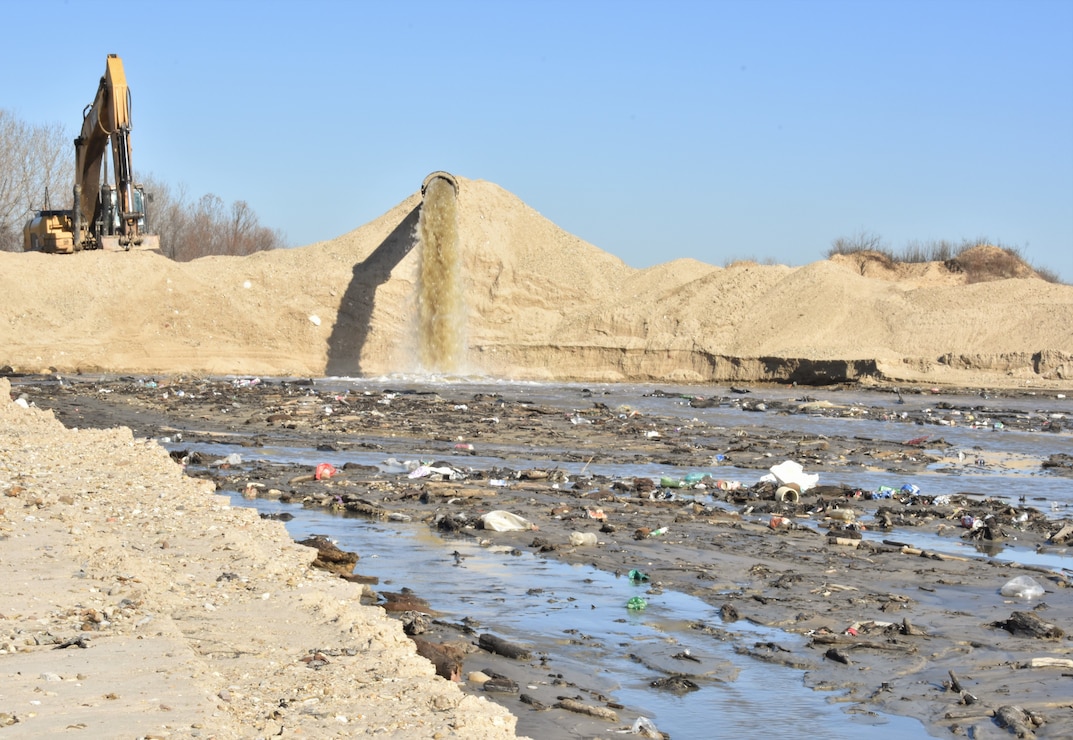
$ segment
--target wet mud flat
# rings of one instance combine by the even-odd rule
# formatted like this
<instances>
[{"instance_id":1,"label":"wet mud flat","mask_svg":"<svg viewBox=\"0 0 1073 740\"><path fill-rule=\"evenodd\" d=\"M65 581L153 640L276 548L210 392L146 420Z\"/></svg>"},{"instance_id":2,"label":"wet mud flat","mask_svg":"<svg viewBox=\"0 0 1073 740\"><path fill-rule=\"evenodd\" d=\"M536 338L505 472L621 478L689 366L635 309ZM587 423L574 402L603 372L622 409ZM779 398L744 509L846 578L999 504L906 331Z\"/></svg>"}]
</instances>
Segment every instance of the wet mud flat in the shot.
<instances>
[{"instance_id":1,"label":"wet mud flat","mask_svg":"<svg viewBox=\"0 0 1073 740\"><path fill-rule=\"evenodd\" d=\"M798 671L809 686L839 692L840 700L861 710L913 716L935 735L1067 737L1073 724L1073 602L1066 548L1073 535L1068 503L1049 501L1026 484L1000 497L975 492L971 477L940 496L919 482L989 464L1028 468L1034 480L1065 481L1071 470L1064 398L946 389L937 403L930 389L763 389L646 389L629 398L608 390L565 386L549 396L509 385L501 388L246 379L12 378L14 390L73 427L129 425L136 435L163 440L189 473L250 497L386 521L409 521L477 546L588 565L626 579L636 570L645 576L633 593L653 601L665 590L691 594L713 606L719 617L688 628L780 670ZM479 626L405 589L405 562L389 588L370 582L370 599L409 619L415 636L432 644L448 675L487 668L492 684L466 683L498 699L522 719L531 712L574 733L598 734L633 720L592 680L555 673L555 655L497 656ZM689 691L708 671L687 657L663 656L650 667L659 690ZM1015 431L1020 446L1044 452L999 457L965 442L975 432ZM758 482L771 467L788 459L824 483L798 492L774 482ZM1027 565L987 556L1014 543L1023 550L1051 554L1057 565ZM739 623L778 628L787 639L742 640L733 629ZM1030 578L1044 593L1029 599L1000 593L1017 577ZM508 512L522 528L503 532L493 512ZM361 560L343 567L347 576L361 581ZM524 634L507 641L524 650Z\"/></svg>"}]
</instances>

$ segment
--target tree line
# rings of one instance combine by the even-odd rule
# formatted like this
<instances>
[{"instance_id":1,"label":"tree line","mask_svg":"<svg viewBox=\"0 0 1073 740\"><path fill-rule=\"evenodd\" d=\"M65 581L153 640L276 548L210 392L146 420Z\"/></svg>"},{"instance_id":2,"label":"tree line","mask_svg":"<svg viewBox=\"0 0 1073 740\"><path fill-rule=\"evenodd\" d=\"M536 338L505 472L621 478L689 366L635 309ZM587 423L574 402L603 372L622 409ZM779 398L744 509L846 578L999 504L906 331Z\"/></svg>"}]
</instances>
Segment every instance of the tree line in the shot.
<instances>
[{"instance_id":1,"label":"tree line","mask_svg":"<svg viewBox=\"0 0 1073 740\"><path fill-rule=\"evenodd\" d=\"M23 228L37 211L45 209L69 209L73 201L74 153L73 138L59 125L34 125L21 120L11 112L0 107L0 251L23 251ZM159 235L162 253L176 261L187 261L210 255L245 255L287 246L285 235L279 230L261 225L259 218L246 201L236 200L228 207L222 199L211 193L195 198L189 196L185 186L174 188L150 175L138 178L150 200L147 206L147 231Z\"/></svg>"}]
</instances>

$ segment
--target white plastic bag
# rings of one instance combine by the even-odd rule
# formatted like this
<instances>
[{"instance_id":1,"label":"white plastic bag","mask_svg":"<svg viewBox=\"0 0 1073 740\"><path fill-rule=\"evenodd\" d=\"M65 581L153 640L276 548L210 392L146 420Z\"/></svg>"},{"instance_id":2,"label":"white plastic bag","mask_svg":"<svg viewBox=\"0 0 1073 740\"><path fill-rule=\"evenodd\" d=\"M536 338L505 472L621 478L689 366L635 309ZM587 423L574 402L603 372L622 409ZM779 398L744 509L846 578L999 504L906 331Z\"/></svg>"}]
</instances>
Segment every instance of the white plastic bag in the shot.
<instances>
[{"instance_id":1,"label":"white plastic bag","mask_svg":"<svg viewBox=\"0 0 1073 740\"><path fill-rule=\"evenodd\" d=\"M486 513L481 518L484 529L500 532L521 531L532 529L531 523L525 518L513 513L505 511L498 510Z\"/></svg>"},{"instance_id":2,"label":"white plastic bag","mask_svg":"<svg viewBox=\"0 0 1073 740\"><path fill-rule=\"evenodd\" d=\"M663 736L654 723L646 717L640 716L635 721L631 729L632 734L647 738L662 738Z\"/></svg>"},{"instance_id":3,"label":"white plastic bag","mask_svg":"<svg viewBox=\"0 0 1073 740\"><path fill-rule=\"evenodd\" d=\"M1028 576L1019 576L1010 580L1000 589L1001 596L1024 599L1030 599L1042 597L1045 592L1043 587L1034 579Z\"/></svg>"}]
</instances>

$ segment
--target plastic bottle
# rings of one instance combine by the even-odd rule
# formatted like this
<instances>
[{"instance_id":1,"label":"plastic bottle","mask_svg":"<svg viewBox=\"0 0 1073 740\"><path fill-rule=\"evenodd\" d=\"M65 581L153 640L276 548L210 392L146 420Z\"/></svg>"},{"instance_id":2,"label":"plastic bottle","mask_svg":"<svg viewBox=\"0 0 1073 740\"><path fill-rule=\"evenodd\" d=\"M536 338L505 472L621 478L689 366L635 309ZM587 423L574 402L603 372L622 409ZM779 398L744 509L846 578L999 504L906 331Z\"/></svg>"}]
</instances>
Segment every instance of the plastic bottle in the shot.
<instances>
[{"instance_id":1,"label":"plastic bottle","mask_svg":"<svg viewBox=\"0 0 1073 740\"><path fill-rule=\"evenodd\" d=\"M647 602L642 597L634 596L629 599L626 605L629 610L642 610L646 608Z\"/></svg>"}]
</instances>

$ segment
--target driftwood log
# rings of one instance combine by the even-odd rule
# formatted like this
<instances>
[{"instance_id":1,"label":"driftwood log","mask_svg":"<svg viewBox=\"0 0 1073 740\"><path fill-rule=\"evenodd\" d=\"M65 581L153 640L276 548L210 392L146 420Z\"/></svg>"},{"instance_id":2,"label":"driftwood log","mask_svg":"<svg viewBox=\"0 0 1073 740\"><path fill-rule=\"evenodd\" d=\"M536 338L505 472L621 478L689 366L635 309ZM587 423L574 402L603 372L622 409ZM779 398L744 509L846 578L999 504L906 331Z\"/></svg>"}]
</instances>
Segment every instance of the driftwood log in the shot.
<instances>
[{"instance_id":1,"label":"driftwood log","mask_svg":"<svg viewBox=\"0 0 1073 740\"><path fill-rule=\"evenodd\" d=\"M307 539L297 542L297 544L315 549L318 554L311 566L342 575L349 575L359 559L358 553L340 550L329 538L319 535L315 535Z\"/></svg>"},{"instance_id":2,"label":"driftwood log","mask_svg":"<svg viewBox=\"0 0 1073 740\"><path fill-rule=\"evenodd\" d=\"M435 643L416 637L411 636L418 654L432 662L436 669L437 675L452 681L460 681L461 677L464 658L464 652L458 647L442 643Z\"/></svg>"},{"instance_id":3,"label":"driftwood log","mask_svg":"<svg viewBox=\"0 0 1073 740\"><path fill-rule=\"evenodd\" d=\"M618 717L617 713L609 708L590 705L574 699L566 698L562 698L553 706L566 710L614 722L618 722Z\"/></svg>"},{"instance_id":4,"label":"driftwood log","mask_svg":"<svg viewBox=\"0 0 1073 740\"><path fill-rule=\"evenodd\" d=\"M526 649L495 636L489 633L479 634L478 644L481 649L516 660L529 660L532 654Z\"/></svg>"},{"instance_id":5,"label":"driftwood log","mask_svg":"<svg viewBox=\"0 0 1073 740\"><path fill-rule=\"evenodd\" d=\"M890 640L869 640L854 636L830 634L832 635L815 635L811 638L814 645L835 645L850 649L870 649L888 651L897 651L909 653L915 653L918 649L916 645Z\"/></svg>"}]
</instances>

